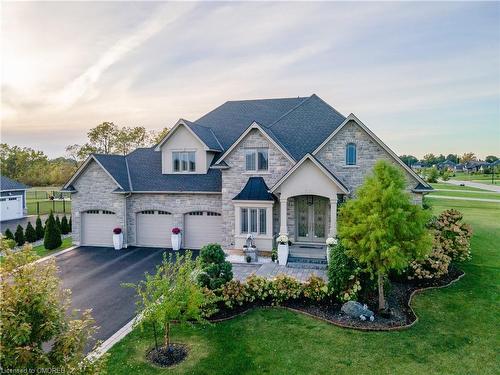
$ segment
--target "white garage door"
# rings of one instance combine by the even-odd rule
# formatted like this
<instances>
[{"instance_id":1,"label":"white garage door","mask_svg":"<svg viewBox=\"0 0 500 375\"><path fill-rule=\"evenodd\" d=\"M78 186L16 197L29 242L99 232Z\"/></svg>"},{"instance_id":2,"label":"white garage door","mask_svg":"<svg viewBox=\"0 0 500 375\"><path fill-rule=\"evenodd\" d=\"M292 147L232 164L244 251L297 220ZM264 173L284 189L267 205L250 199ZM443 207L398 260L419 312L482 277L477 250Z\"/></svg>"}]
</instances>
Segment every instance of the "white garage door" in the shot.
<instances>
[{"instance_id":1,"label":"white garage door","mask_svg":"<svg viewBox=\"0 0 500 375\"><path fill-rule=\"evenodd\" d=\"M5 221L19 218L23 217L22 196L9 196L0 198L1 214L0 221Z\"/></svg>"},{"instance_id":2,"label":"white garage door","mask_svg":"<svg viewBox=\"0 0 500 375\"><path fill-rule=\"evenodd\" d=\"M82 244L90 246L113 246L113 229L119 226L117 217L115 213L107 210L88 210L90 211L83 212L81 216L82 228Z\"/></svg>"},{"instance_id":3,"label":"white garage door","mask_svg":"<svg viewBox=\"0 0 500 375\"><path fill-rule=\"evenodd\" d=\"M201 211L187 213L185 217L184 244L184 248L189 249L199 249L209 243L217 243L221 244L222 240L222 219L221 214L213 212Z\"/></svg>"},{"instance_id":4,"label":"white garage door","mask_svg":"<svg viewBox=\"0 0 500 375\"><path fill-rule=\"evenodd\" d=\"M166 211L148 210L137 213L136 218L136 244L139 246L160 247L171 248L171 232L173 225L172 213Z\"/></svg>"}]
</instances>

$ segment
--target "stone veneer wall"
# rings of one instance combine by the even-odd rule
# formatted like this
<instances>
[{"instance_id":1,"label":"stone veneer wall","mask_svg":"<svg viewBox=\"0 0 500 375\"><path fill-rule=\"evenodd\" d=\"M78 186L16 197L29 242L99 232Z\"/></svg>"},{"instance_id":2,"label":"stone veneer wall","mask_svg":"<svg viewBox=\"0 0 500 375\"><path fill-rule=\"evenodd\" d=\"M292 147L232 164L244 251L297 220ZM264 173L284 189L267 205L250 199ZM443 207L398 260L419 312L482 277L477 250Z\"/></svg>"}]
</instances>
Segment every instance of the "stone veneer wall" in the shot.
<instances>
[{"instance_id":1,"label":"stone veneer wall","mask_svg":"<svg viewBox=\"0 0 500 375\"><path fill-rule=\"evenodd\" d=\"M72 226L73 242L80 245L81 237L80 231L81 225L81 213L88 210L93 210L97 209L114 211L117 216L118 222L125 232L124 239L126 234L125 217L125 198L123 194L116 194L111 192L118 187L110 177L95 161L91 161L83 172L73 185L77 191L77 193L72 194Z\"/></svg>"},{"instance_id":2,"label":"stone veneer wall","mask_svg":"<svg viewBox=\"0 0 500 375\"><path fill-rule=\"evenodd\" d=\"M132 194L127 200L127 214L128 236L128 243L132 245L136 243L136 213L145 210L161 210L171 212L173 217L173 225L178 227L184 230L184 214L193 211L208 211L222 213L222 202L220 194L146 194Z\"/></svg>"},{"instance_id":3,"label":"stone veneer wall","mask_svg":"<svg viewBox=\"0 0 500 375\"><path fill-rule=\"evenodd\" d=\"M374 166L377 161L383 159L401 167L407 180L407 190L411 191L418 183L417 179L395 162L391 155L386 151L374 140L357 124L353 121L350 121L315 155L326 167L334 172L346 185L350 190L353 197L357 189L364 181L365 177L370 174ZM345 149L347 144L352 142L357 145L357 166L345 166ZM414 203L421 203L422 198L420 194L412 193Z\"/></svg>"},{"instance_id":4,"label":"stone veneer wall","mask_svg":"<svg viewBox=\"0 0 500 375\"><path fill-rule=\"evenodd\" d=\"M224 248L229 249L234 245L235 225L235 210L232 200L243 188L250 177L255 176L262 176L270 189L293 165L284 154L275 146L258 130L254 129L245 137L225 159L230 168L222 171L222 193L223 241ZM263 173L254 172L249 174L245 169L245 158L244 149L254 147L269 147L269 170ZM273 209L274 224L279 223L279 205L275 205ZM274 231L279 230L279 225L272 230Z\"/></svg>"}]
</instances>

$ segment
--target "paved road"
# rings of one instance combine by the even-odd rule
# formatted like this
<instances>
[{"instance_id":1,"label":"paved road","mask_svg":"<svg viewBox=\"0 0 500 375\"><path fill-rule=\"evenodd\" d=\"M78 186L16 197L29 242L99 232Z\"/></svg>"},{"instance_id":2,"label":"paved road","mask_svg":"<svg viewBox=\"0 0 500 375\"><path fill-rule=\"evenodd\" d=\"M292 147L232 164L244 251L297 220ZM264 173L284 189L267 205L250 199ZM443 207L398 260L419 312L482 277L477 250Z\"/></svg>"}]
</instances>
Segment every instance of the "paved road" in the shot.
<instances>
[{"instance_id":1,"label":"paved road","mask_svg":"<svg viewBox=\"0 0 500 375\"><path fill-rule=\"evenodd\" d=\"M92 315L100 328L94 338L104 341L132 319L136 315L135 294L133 289L121 287L121 283L136 283L143 278L146 271L152 273L161 262L164 249L145 248L135 247L118 251L111 248L88 247L83 246L55 258L59 268L63 287L72 290L72 308L83 309L93 308ZM88 352L93 345L87 348Z\"/></svg>"},{"instance_id":2,"label":"paved road","mask_svg":"<svg viewBox=\"0 0 500 375\"><path fill-rule=\"evenodd\" d=\"M500 186L498 185L493 185L475 182L458 180L449 180L445 182L447 183L460 186L462 184L466 186L468 186L482 189L495 192L500 192Z\"/></svg>"}]
</instances>

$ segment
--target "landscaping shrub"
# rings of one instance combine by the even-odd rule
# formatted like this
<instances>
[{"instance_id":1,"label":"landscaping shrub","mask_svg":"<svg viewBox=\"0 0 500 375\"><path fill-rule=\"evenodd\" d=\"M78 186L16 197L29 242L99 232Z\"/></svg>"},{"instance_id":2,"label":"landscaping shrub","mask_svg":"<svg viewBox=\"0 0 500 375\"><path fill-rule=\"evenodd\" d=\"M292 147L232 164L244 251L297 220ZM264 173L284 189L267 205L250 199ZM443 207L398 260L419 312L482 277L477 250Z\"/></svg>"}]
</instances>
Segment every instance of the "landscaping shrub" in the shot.
<instances>
[{"instance_id":1,"label":"landscaping shrub","mask_svg":"<svg viewBox=\"0 0 500 375\"><path fill-rule=\"evenodd\" d=\"M66 215L64 215L61 221L61 234L66 235L64 234L68 234L70 230L69 227L68 221Z\"/></svg>"},{"instance_id":2,"label":"landscaping shrub","mask_svg":"<svg viewBox=\"0 0 500 375\"><path fill-rule=\"evenodd\" d=\"M444 277L448 272L450 263L454 260L463 261L470 258L470 240L472 233L471 227L467 224L461 222L462 218L462 214L457 210L451 209L443 212L437 219L435 218L430 224L431 228L434 228L434 235L432 252L424 259L411 262L408 272L408 279L430 279Z\"/></svg>"},{"instance_id":3,"label":"landscaping shrub","mask_svg":"<svg viewBox=\"0 0 500 375\"><path fill-rule=\"evenodd\" d=\"M70 215L69 221L68 225L69 223L69 232L72 232L72 218Z\"/></svg>"},{"instance_id":4,"label":"landscaping shrub","mask_svg":"<svg viewBox=\"0 0 500 375\"><path fill-rule=\"evenodd\" d=\"M5 231L5 235L4 233L5 238L10 240L14 240L14 236L10 229L8 227Z\"/></svg>"},{"instance_id":5,"label":"landscaping shrub","mask_svg":"<svg viewBox=\"0 0 500 375\"><path fill-rule=\"evenodd\" d=\"M273 305L279 305L288 300L295 299L299 298L301 294L302 290L302 286L300 282L294 278L283 274L279 274L271 283L270 288L270 292L272 299Z\"/></svg>"},{"instance_id":6,"label":"landscaping shrub","mask_svg":"<svg viewBox=\"0 0 500 375\"><path fill-rule=\"evenodd\" d=\"M35 230L31 223L32 222L28 222L25 233L25 237L27 242L32 243L36 241L37 239L36 231Z\"/></svg>"},{"instance_id":7,"label":"landscaping shrub","mask_svg":"<svg viewBox=\"0 0 500 375\"><path fill-rule=\"evenodd\" d=\"M55 221L57 226L58 227L60 232L62 233L61 222L59 216L56 215L55 217Z\"/></svg>"},{"instance_id":8,"label":"landscaping shrub","mask_svg":"<svg viewBox=\"0 0 500 375\"><path fill-rule=\"evenodd\" d=\"M21 225L18 225L15 232L14 238L18 246L22 246L25 242L25 238L23 229Z\"/></svg>"},{"instance_id":9,"label":"landscaping shrub","mask_svg":"<svg viewBox=\"0 0 500 375\"><path fill-rule=\"evenodd\" d=\"M37 238L37 240L44 238L44 227L42 224L42 222L40 216L38 216L36 220L35 227L36 234Z\"/></svg>"},{"instance_id":10,"label":"landscaping shrub","mask_svg":"<svg viewBox=\"0 0 500 375\"><path fill-rule=\"evenodd\" d=\"M316 301L320 301L324 299L328 296L328 287L325 281L321 278L313 274L311 275L303 286L303 293L306 298Z\"/></svg>"},{"instance_id":11,"label":"landscaping shrub","mask_svg":"<svg viewBox=\"0 0 500 375\"><path fill-rule=\"evenodd\" d=\"M203 288L204 301L200 307L202 318L208 318L213 315L219 311L219 303L224 299L218 295L212 290L207 288Z\"/></svg>"},{"instance_id":12,"label":"landscaping shrub","mask_svg":"<svg viewBox=\"0 0 500 375\"><path fill-rule=\"evenodd\" d=\"M342 244L340 240L338 244L329 247L330 257L330 261L328 265L328 283L329 289L333 296L341 301L356 300L359 292L361 290L360 277L361 270L356 261L347 255L347 249Z\"/></svg>"},{"instance_id":13,"label":"landscaping shrub","mask_svg":"<svg viewBox=\"0 0 500 375\"><path fill-rule=\"evenodd\" d=\"M44 243L44 247L49 250L57 249L62 244L61 235L59 228L56 223L53 213L51 212L47 221L45 228Z\"/></svg>"},{"instance_id":14,"label":"landscaping shrub","mask_svg":"<svg viewBox=\"0 0 500 375\"><path fill-rule=\"evenodd\" d=\"M259 301L263 301L267 300L270 296L270 292L271 282L263 277L253 274L246 278L246 284L248 296L248 301L250 302Z\"/></svg>"},{"instance_id":15,"label":"landscaping shrub","mask_svg":"<svg viewBox=\"0 0 500 375\"><path fill-rule=\"evenodd\" d=\"M237 280L231 280L224 284L221 289L221 295L224 302L227 307L233 308L237 305L242 305L248 301L248 293L246 285Z\"/></svg>"},{"instance_id":16,"label":"landscaping shrub","mask_svg":"<svg viewBox=\"0 0 500 375\"><path fill-rule=\"evenodd\" d=\"M439 177L439 172L436 168L432 167L434 168L430 168L427 175L427 182L432 183L437 183L437 181Z\"/></svg>"},{"instance_id":17,"label":"landscaping shrub","mask_svg":"<svg viewBox=\"0 0 500 375\"><path fill-rule=\"evenodd\" d=\"M198 277L198 281L201 286L214 290L222 287L225 283L230 281L233 277L231 262L225 261L225 254L220 245L218 244L207 244L200 250L200 257L202 271Z\"/></svg>"},{"instance_id":18,"label":"landscaping shrub","mask_svg":"<svg viewBox=\"0 0 500 375\"><path fill-rule=\"evenodd\" d=\"M437 231L436 239L439 243L440 247L444 250L445 254L451 257L453 261L464 261L470 259L470 241L472 234L472 229L470 225L462 222L463 216L460 211L454 209L450 209L442 212L434 224Z\"/></svg>"}]
</instances>

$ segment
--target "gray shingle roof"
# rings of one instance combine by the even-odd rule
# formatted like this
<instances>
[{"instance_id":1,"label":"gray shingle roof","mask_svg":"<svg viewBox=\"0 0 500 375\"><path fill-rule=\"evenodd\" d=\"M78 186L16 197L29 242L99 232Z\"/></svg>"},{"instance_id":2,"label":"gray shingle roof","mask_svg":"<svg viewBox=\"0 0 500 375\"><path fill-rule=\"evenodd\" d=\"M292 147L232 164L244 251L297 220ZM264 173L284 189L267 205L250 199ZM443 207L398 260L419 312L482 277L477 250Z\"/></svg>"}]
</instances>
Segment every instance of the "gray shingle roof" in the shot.
<instances>
[{"instance_id":1,"label":"gray shingle roof","mask_svg":"<svg viewBox=\"0 0 500 375\"><path fill-rule=\"evenodd\" d=\"M274 197L272 193L270 193L268 188L263 178L261 177L250 177L247 182L245 186L233 199L234 200L264 201L273 201Z\"/></svg>"},{"instance_id":2,"label":"gray shingle roof","mask_svg":"<svg viewBox=\"0 0 500 375\"><path fill-rule=\"evenodd\" d=\"M0 176L0 189L1 191L10 190L25 190L29 188L28 186L24 184L11 179L5 176L1 175Z\"/></svg>"},{"instance_id":3,"label":"gray shingle roof","mask_svg":"<svg viewBox=\"0 0 500 375\"><path fill-rule=\"evenodd\" d=\"M191 122L187 120L183 120L188 127L204 142L206 146L212 150L219 151L223 151L222 147L216 137L214 133L210 128Z\"/></svg>"},{"instance_id":4,"label":"gray shingle roof","mask_svg":"<svg viewBox=\"0 0 500 375\"><path fill-rule=\"evenodd\" d=\"M98 154L92 154L98 161L113 177L120 186L126 191L130 191L129 181L127 169L127 165L124 156L120 155Z\"/></svg>"}]
</instances>

